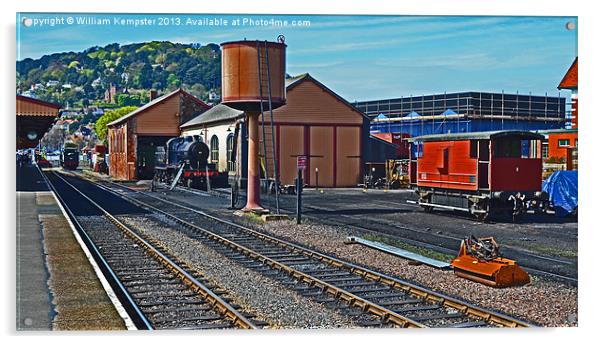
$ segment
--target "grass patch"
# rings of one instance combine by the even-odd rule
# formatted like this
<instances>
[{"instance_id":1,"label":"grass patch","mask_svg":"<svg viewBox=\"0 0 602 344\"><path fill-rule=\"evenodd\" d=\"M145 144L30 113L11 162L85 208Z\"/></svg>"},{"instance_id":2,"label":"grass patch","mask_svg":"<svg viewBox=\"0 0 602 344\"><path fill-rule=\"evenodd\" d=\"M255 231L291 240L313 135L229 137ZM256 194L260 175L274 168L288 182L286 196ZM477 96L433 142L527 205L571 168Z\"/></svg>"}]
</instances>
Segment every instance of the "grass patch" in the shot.
<instances>
[{"instance_id":1,"label":"grass patch","mask_svg":"<svg viewBox=\"0 0 602 344\"><path fill-rule=\"evenodd\" d=\"M415 246L405 243L401 241L385 237L373 235L365 235L361 237L364 238L362 239L378 242L406 250L429 258L434 259L441 261L448 262L452 260L455 256L443 253L438 252L430 249Z\"/></svg>"},{"instance_id":2,"label":"grass patch","mask_svg":"<svg viewBox=\"0 0 602 344\"><path fill-rule=\"evenodd\" d=\"M245 218L253 222L261 223L265 223L264 222L260 215L257 214L252 212L246 212L242 214Z\"/></svg>"},{"instance_id":3,"label":"grass patch","mask_svg":"<svg viewBox=\"0 0 602 344\"><path fill-rule=\"evenodd\" d=\"M545 254L567 258L578 258L578 252L571 250L563 250L552 247L544 246L536 244L531 243L519 242L510 240L510 245L521 247L534 252L538 253Z\"/></svg>"}]
</instances>

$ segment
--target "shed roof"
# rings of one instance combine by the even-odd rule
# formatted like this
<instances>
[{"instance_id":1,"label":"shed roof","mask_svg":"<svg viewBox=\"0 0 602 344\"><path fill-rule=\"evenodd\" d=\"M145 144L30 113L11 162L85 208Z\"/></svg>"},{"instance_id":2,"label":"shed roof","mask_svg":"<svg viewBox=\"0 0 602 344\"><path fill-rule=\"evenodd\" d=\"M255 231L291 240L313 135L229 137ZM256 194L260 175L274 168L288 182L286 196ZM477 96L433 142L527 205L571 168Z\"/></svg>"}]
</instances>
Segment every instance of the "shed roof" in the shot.
<instances>
[{"instance_id":1,"label":"shed roof","mask_svg":"<svg viewBox=\"0 0 602 344\"><path fill-rule=\"evenodd\" d=\"M370 139L381 144L388 145L397 148L400 146L396 144L385 140L385 139L379 137L372 134L370 134L369 139Z\"/></svg>"},{"instance_id":2,"label":"shed roof","mask_svg":"<svg viewBox=\"0 0 602 344\"><path fill-rule=\"evenodd\" d=\"M569 69L559 84L557 88L560 89L576 89L578 84L578 58L576 57Z\"/></svg>"},{"instance_id":3,"label":"shed roof","mask_svg":"<svg viewBox=\"0 0 602 344\"><path fill-rule=\"evenodd\" d=\"M296 76L292 76L288 78L286 78L285 83L285 87L288 89L289 86L296 83L301 80L309 76L309 73L304 73Z\"/></svg>"},{"instance_id":4,"label":"shed roof","mask_svg":"<svg viewBox=\"0 0 602 344\"><path fill-rule=\"evenodd\" d=\"M467 133L457 133L441 134L427 135L410 138L407 140L410 142L423 141L421 142L434 141L447 141L470 140L487 139L485 140L495 139L508 136L520 136L526 139L544 139L543 135L529 131L511 130L504 130L500 131L473 132Z\"/></svg>"},{"instance_id":5,"label":"shed roof","mask_svg":"<svg viewBox=\"0 0 602 344\"><path fill-rule=\"evenodd\" d=\"M191 128L196 126L228 120L236 119L243 115L243 111L236 110L224 104L220 104L197 116L191 120L181 125L180 128ZM308 72L297 76L291 77L286 79L285 82L287 92L305 80L310 80L349 107L357 113L367 119L369 118L365 114L349 103L344 99L311 76Z\"/></svg>"},{"instance_id":6,"label":"shed roof","mask_svg":"<svg viewBox=\"0 0 602 344\"><path fill-rule=\"evenodd\" d=\"M116 120L109 123L108 126L112 126L126 121L152 107L162 102L163 101L181 93L186 97L196 102L205 108L209 108L209 105L185 91L181 88L179 88L170 93L157 98L140 107L126 115Z\"/></svg>"},{"instance_id":7,"label":"shed roof","mask_svg":"<svg viewBox=\"0 0 602 344\"><path fill-rule=\"evenodd\" d=\"M296 86L302 83L303 80L309 80L313 82L325 91L332 95L334 97L341 102L363 117L369 120L369 117L342 97L314 78L308 73L304 73L287 79L286 81L286 91L288 92Z\"/></svg>"},{"instance_id":8,"label":"shed roof","mask_svg":"<svg viewBox=\"0 0 602 344\"><path fill-rule=\"evenodd\" d=\"M222 104L218 104L205 112L197 116L189 121L185 123L179 127L183 129L216 122L228 120L233 120L243 116L245 112L238 110L234 109L226 105Z\"/></svg>"},{"instance_id":9,"label":"shed roof","mask_svg":"<svg viewBox=\"0 0 602 344\"><path fill-rule=\"evenodd\" d=\"M565 129L567 128L563 128L561 129L553 129L537 130L534 132L545 135L552 134L565 134L578 133L578 129L577 128L573 128Z\"/></svg>"}]
</instances>

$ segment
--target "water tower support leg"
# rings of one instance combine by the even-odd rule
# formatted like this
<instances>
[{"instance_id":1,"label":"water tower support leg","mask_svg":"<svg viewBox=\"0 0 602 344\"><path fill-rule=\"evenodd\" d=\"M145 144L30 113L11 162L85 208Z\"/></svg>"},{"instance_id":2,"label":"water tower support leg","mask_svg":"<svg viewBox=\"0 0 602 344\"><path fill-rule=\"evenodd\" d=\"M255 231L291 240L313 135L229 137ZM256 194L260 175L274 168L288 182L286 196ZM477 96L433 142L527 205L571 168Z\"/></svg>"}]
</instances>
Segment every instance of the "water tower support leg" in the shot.
<instances>
[{"instance_id":1,"label":"water tower support leg","mask_svg":"<svg viewBox=\"0 0 602 344\"><path fill-rule=\"evenodd\" d=\"M260 212L264 211L260 204L260 186L259 163L258 153L259 151L259 142L258 113L248 113L248 165L247 188L247 201L246 205L242 210L246 212Z\"/></svg>"}]
</instances>

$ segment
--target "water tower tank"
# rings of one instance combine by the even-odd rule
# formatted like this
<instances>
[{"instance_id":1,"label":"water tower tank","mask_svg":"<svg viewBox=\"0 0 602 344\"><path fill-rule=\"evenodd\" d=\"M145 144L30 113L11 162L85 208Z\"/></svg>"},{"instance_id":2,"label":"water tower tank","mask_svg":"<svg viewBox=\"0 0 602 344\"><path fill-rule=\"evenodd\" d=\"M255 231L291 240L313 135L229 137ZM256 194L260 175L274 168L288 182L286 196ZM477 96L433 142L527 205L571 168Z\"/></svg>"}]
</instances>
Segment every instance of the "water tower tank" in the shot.
<instances>
[{"instance_id":1,"label":"water tower tank","mask_svg":"<svg viewBox=\"0 0 602 344\"><path fill-rule=\"evenodd\" d=\"M222 43L222 102L230 107L244 111L258 112L263 100L264 110L268 110L268 101L271 89L272 108L276 108L284 104L286 100L285 81L285 54L286 44L283 42L251 41L244 40ZM270 88L268 88L268 64L269 66L269 84ZM261 71L257 68L261 65ZM261 72L261 80L259 77Z\"/></svg>"}]
</instances>

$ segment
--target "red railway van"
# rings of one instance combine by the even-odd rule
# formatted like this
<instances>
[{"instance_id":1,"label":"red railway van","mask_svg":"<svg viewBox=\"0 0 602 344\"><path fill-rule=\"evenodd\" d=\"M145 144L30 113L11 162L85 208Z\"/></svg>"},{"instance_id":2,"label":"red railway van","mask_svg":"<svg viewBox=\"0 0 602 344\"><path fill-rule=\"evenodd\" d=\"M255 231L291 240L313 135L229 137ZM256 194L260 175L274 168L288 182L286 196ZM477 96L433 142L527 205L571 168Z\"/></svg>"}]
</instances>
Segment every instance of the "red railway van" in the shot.
<instances>
[{"instance_id":1,"label":"red railway van","mask_svg":"<svg viewBox=\"0 0 602 344\"><path fill-rule=\"evenodd\" d=\"M511 211L514 217L532 207L540 208L543 198L541 194L542 168L541 149L542 135L527 131L491 131L490 132L458 133L421 136L408 139L410 143L410 184L419 196L419 204L427 211L432 211L434 207L468 211L483 220L493 213Z\"/></svg>"}]
</instances>

